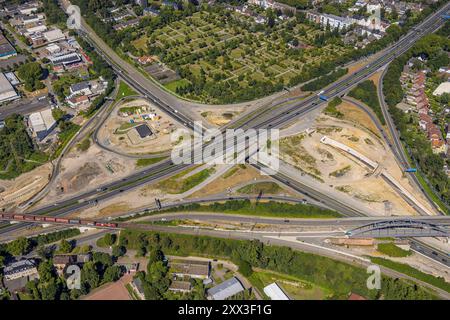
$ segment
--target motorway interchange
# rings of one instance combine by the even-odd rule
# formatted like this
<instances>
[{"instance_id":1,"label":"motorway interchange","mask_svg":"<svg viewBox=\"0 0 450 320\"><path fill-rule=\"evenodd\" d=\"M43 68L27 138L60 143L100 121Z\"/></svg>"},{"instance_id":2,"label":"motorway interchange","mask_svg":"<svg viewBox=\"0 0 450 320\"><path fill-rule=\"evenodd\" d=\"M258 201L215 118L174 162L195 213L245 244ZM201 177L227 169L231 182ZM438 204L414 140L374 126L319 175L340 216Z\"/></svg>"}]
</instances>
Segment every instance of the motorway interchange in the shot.
<instances>
[{"instance_id":1,"label":"motorway interchange","mask_svg":"<svg viewBox=\"0 0 450 320\"><path fill-rule=\"evenodd\" d=\"M326 101L335 97L344 97L348 91L381 69L385 68L394 59L406 51L421 37L435 31L444 23L442 15L449 13L450 2L402 37L399 41L383 51L379 56L355 72L330 85L318 94L313 94L302 100L286 100L273 105L263 107L234 121L223 128L257 129L262 128L282 128L324 105ZM40 199L36 198L24 205L23 210L26 214L37 216L44 215L51 217L59 217L96 204L147 184L167 178L193 166L191 165L174 165L170 159L143 169L125 178L86 192L70 199L36 209L32 209ZM125 81L140 94L187 128L192 129L195 120L182 108L183 101L177 101L157 85L125 63L101 41L84 21L79 32L113 68L119 77ZM347 217L341 220L328 221L329 224L348 226L350 230L355 227L378 221L378 218L368 218L358 210L328 195L311 188L282 173L271 176L278 182L321 203L325 206L341 213ZM398 134L384 105L383 110L393 141L387 141L401 167L406 167L407 161ZM261 217L263 223L301 225L305 228L323 223L322 221L302 221L293 219L277 221ZM431 250L416 240L413 243L413 248L435 260L444 259L440 250ZM99 127L107 113L111 103L107 103L95 118L86 125L90 129ZM420 217L415 220L438 224L448 229L449 219L445 217ZM3 235L11 234L22 228L29 226L31 221L19 224L4 226L0 230ZM260 219L228 216L208 217L200 215L193 215L198 220L215 218L228 219L238 221ZM175 232L190 232L176 227L151 226L147 224L146 229ZM226 237L260 239L262 235L227 232ZM193 230L193 234L207 234L217 236L224 236L224 232L211 230L207 231ZM64 155L64 151L56 161L50 185L58 173L61 159ZM75 139L79 141L90 131L82 128ZM264 171L264 164L254 162L251 166ZM165 217L156 216L156 219L175 219L181 217L174 215ZM228 200L224 198L199 200L197 202ZM415 187L421 189L416 178L411 178ZM437 215L441 214L435 204L431 201ZM109 228L114 226L100 225L99 227ZM75 144L71 142L65 151ZM45 197L45 192L40 194L40 198ZM312 249L301 246L306 250Z\"/></svg>"}]
</instances>

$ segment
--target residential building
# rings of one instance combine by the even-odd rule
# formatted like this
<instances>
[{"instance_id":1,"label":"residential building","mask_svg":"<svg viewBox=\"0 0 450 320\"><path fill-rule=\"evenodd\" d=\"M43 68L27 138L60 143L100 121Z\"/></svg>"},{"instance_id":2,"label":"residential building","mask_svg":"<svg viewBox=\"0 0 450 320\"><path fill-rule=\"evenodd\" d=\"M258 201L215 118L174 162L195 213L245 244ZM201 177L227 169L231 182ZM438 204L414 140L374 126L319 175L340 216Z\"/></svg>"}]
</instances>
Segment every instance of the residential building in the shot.
<instances>
[{"instance_id":1,"label":"residential building","mask_svg":"<svg viewBox=\"0 0 450 320\"><path fill-rule=\"evenodd\" d=\"M136 19L131 19L120 23L113 26L113 29L117 31L125 29L131 27L137 26L139 23L139 18L134 18Z\"/></svg>"},{"instance_id":2,"label":"residential building","mask_svg":"<svg viewBox=\"0 0 450 320\"><path fill-rule=\"evenodd\" d=\"M210 274L210 262L208 261L185 260L181 260L183 261L169 262L171 272L177 276L188 276L193 278L204 279L208 278Z\"/></svg>"},{"instance_id":3,"label":"residential building","mask_svg":"<svg viewBox=\"0 0 450 320\"><path fill-rule=\"evenodd\" d=\"M2 73L0 73L0 103L1 103L14 100L19 98L20 97L17 93L12 85L8 80L6 76Z\"/></svg>"},{"instance_id":4,"label":"residential building","mask_svg":"<svg viewBox=\"0 0 450 320\"><path fill-rule=\"evenodd\" d=\"M76 95L78 96L69 97L71 98L67 99L67 103L68 103L70 107L75 108L82 106L86 106L89 104L90 100L88 96L86 95Z\"/></svg>"},{"instance_id":5,"label":"residential building","mask_svg":"<svg viewBox=\"0 0 450 320\"><path fill-rule=\"evenodd\" d=\"M53 259L53 264L59 275L62 275L66 268L71 265L81 265L91 260L93 256L89 253L87 254L59 254L54 256Z\"/></svg>"},{"instance_id":6,"label":"residential building","mask_svg":"<svg viewBox=\"0 0 450 320\"><path fill-rule=\"evenodd\" d=\"M235 277L233 277L210 289L207 292L208 299L213 300L224 300L233 296L245 290L245 289L239 280Z\"/></svg>"},{"instance_id":7,"label":"residential building","mask_svg":"<svg viewBox=\"0 0 450 320\"><path fill-rule=\"evenodd\" d=\"M188 281L181 281L175 280L174 282L173 280L169 288L170 291L177 292L186 293L191 291L192 290L192 286L190 282Z\"/></svg>"},{"instance_id":8,"label":"residential building","mask_svg":"<svg viewBox=\"0 0 450 320\"><path fill-rule=\"evenodd\" d=\"M53 264L58 274L61 275L63 274L65 269L70 265L72 265L76 264L77 260L77 256L75 255L55 255L53 258Z\"/></svg>"},{"instance_id":9,"label":"residential building","mask_svg":"<svg viewBox=\"0 0 450 320\"><path fill-rule=\"evenodd\" d=\"M70 86L70 90L71 96L80 95L88 95L92 94L92 92L90 88L90 85L88 81L84 81Z\"/></svg>"},{"instance_id":10,"label":"residential building","mask_svg":"<svg viewBox=\"0 0 450 320\"><path fill-rule=\"evenodd\" d=\"M324 28L328 26L332 29L336 29L340 30L346 28L348 28L355 23L354 22L351 18L344 17L323 13L313 12L311 11L306 13L306 15L307 19L315 23L319 24Z\"/></svg>"},{"instance_id":11,"label":"residential building","mask_svg":"<svg viewBox=\"0 0 450 320\"><path fill-rule=\"evenodd\" d=\"M32 14L37 12L39 8L39 7L38 3L34 2L35 3L25 3L21 5L18 7L18 11L23 15L32 15Z\"/></svg>"},{"instance_id":12,"label":"residential building","mask_svg":"<svg viewBox=\"0 0 450 320\"><path fill-rule=\"evenodd\" d=\"M38 14L34 15L23 15L20 19L22 25L26 26L32 24L38 23L45 20L45 16L42 14Z\"/></svg>"},{"instance_id":13,"label":"residential building","mask_svg":"<svg viewBox=\"0 0 450 320\"><path fill-rule=\"evenodd\" d=\"M47 137L52 131L56 126L57 123L53 117L51 107L42 111L33 113L29 116L28 123L30 128L35 135L38 140L41 141Z\"/></svg>"},{"instance_id":14,"label":"residential building","mask_svg":"<svg viewBox=\"0 0 450 320\"><path fill-rule=\"evenodd\" d=\"M265 294L272 300L290 300L290 299L287 295L276 282L273 283L263 288Z\"/></svg>"},{"instance_id":15,"label":"residential building","mask_svg":"<svg viewBox=\"0 0 450 320\"><path fill-rule=\"evenodd\" d=\"M38 278L38 272L34 260L30 259L24 259L10 264L3 268L3 273L6 281L10 281L21 278Z\"/></svg>"}]
</instances>

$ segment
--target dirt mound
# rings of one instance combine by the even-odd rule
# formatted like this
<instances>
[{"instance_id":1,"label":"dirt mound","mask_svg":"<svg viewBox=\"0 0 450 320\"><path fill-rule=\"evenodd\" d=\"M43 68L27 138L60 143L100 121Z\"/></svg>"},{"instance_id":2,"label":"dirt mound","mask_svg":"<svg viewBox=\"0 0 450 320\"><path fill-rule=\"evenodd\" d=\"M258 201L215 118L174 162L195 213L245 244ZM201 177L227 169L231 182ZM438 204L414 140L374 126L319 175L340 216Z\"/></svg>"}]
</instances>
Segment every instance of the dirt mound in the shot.
<instances>
[{"instance_id":1,"label":"dirt mound","mask_svg":"<svg viewBox=\"0 0 450 320\"><path fill-rule=\"evenodd\" d=\"M99 175L103 172L102 171L100 167L97 163L93 162L88 162L81 167L77 175L76 175L69 181L68 185L71 190L80 190L90 183L93 180Z\"/></svg>"}]
</instances>

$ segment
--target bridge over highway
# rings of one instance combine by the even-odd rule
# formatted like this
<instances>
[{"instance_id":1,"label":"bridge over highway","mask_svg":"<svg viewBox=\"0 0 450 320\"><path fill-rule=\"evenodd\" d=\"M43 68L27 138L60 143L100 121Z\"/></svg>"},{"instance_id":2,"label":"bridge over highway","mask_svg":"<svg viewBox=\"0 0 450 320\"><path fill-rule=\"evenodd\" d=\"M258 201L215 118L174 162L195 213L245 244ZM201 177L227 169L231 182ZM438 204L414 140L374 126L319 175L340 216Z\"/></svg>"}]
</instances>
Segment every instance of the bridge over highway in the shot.
<instances>
[{"instance_id":1,"label":"bridge over highway","mask_svg":"<svg viewBox=\"0 0 450 320\"><path fill-rule=\"evenodd\" d=\"M348 231L345 234L351 238L369 238L392 237L398 238L403 237L450 237L450 230L445 226L422 220L412 219L394 219L396 220L379 221L370 223Z\"/></svg>"}]
</instances>

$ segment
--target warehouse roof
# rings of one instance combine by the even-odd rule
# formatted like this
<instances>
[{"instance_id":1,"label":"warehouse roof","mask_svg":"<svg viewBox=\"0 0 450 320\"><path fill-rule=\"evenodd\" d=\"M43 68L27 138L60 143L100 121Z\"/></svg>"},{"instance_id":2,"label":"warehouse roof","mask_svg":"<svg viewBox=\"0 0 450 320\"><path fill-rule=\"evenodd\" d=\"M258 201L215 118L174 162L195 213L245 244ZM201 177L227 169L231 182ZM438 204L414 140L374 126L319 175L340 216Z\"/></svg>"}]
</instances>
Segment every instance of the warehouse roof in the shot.
<instances>
[{"instance_id":1,"label":"warehouse roof","mask_svg":"<svg viewBox=\"0 0 450 320\"><path fill-rule=\"evenodd\" d=\"M0 73L0 102L11 100L19 97L14 88L3 73Z\"/></svg>"},{"instance_id":2,"label":"warehouse roof","mask_svg":"<svg viewBox=\"0 0 450 320\"><path fill-rule=\"evenodd\" d=\"M235 277L233 277L212 288L208 290L208 295L214 300L224 300L244 290L244 288L240 281Z\"/></svg>"},{"instance_id":3,"label":"warehouse roof","mask_svg":"<svg viewBox=\"0 0 450 320\"><path fill-rule=\"evenodd\" d=\"M265 287L264 288L264 293L273 300L290 300L290 299L283 291L278 285L276 282L273 283Z\"/></svg>"}]
</instances>

